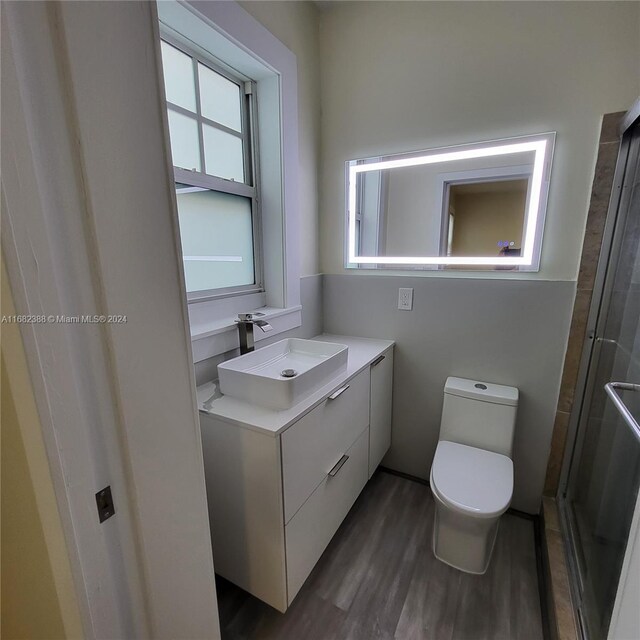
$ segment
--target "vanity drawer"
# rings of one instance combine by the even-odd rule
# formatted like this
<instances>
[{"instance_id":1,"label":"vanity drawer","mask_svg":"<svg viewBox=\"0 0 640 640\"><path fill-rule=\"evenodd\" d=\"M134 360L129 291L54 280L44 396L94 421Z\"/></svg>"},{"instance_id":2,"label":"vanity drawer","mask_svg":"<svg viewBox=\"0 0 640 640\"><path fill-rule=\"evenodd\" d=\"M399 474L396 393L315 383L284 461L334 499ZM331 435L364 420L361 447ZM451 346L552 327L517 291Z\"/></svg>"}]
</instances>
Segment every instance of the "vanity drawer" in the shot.
<instances>
[{"instance_id":1,"label":"vanity drawer","mask_svg":"<svg viewBox=\"0 0 640 640\"><path fill-rule=\"evenodd\" d=\"M350 380L339 390L293 425L281 435L285 524L289 521L315 489L339 461L356 439L369 424L369 400L370 374L368 368Z\"/></svg>"},{"instance_id":2,"label":"vanity drawer","mask_svg":"<svg viewBox=\"0 0 640 640\"><path fill-rule=\"evenodd\" d=\"M287 598L290 605L368 480L368 428L365 428L356 441L347 451L348 458L334 476L327 475L300 509L285 527L287 570Z\"/></svg>"}]
</instances>

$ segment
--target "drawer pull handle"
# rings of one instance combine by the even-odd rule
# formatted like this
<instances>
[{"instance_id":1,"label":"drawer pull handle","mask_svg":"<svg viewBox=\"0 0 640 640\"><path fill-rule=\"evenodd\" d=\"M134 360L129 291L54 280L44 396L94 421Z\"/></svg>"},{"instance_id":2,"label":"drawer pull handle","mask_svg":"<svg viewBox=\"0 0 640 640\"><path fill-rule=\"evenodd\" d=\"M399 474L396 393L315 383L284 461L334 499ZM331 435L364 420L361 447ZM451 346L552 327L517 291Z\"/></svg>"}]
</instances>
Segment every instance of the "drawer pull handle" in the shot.
<instances>
[{"instance_id":1,"label":"drawer pull handle","mask_svg":"<svg viewBox=\"0 0 640 640\"><path fill-rule=\"evenodd\" d=\"M371 367L374 367L381 363L385 358L386 357L385 355L381 355L372 362Z\"/></svg>"},{"instance_id":2,"label":"drawer pull handle","mask_svg":"<svg viewBox=\"0 0 640 640\"><path fill-rule=\"evenodd\" d=\"M343 387L339 389L332 394L328 396L328 400L333 400L337 398L348 389L351 387L348 384Z\"/></svg>"},{"instance_id":3,"label":"drawer pull handle","mask_svg":"<svg viewBox=\"0 0 640 640\"><path fill-rule=\"evenodd\" d=\"M329 472L328 475L332 477L336 476L337 474L345 463L346 463L349 458L349 456L345 454L341 458L336 464Z\"/></svg>"}]
</instances>

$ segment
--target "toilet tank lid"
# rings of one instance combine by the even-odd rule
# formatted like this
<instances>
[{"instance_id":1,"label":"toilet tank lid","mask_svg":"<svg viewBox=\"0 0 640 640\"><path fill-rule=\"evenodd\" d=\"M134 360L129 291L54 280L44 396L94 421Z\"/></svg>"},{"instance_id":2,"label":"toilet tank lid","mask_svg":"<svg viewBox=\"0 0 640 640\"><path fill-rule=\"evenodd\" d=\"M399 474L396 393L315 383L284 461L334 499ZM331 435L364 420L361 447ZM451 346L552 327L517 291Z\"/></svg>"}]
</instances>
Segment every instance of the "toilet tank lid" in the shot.
<instances>
[{"instance_id":1,"label":"toilet tank lid","mask_svg":"<svg viewBox=\"0 0 640 640\"><path fill-rule=\"evenodd\" d=\"M464 379L455 377L448 377L445 386L445 394L454 395L492 403L513 406L517 406L518 402L518 388L501 385L475 380Z\"/></svg>"}]
</instances>

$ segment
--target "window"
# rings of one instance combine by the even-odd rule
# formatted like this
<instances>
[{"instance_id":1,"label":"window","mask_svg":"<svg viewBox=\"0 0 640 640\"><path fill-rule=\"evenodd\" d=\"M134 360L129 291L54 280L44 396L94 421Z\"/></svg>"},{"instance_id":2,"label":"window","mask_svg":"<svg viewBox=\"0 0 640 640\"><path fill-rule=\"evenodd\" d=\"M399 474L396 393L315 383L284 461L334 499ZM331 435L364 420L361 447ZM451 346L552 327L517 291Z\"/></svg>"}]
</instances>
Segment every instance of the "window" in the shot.
<instances>
[{"instance_id":1,"label":"window","mask_svg":"<svg viewBox=\"0 0 640 640\"><path fill-rule=\"evenodd\" d=\"M239 313L260 310L273 328L268 337L301 326L299 259L298 142L298 73L295 55L236 2L197 2L193 0L166 0L156 3L162 41L158 49L165 72L169 133L174 148L174 180L177 185L178 215L182 241L189 300L188 310L194 363L225 353L237 346L238 336L235 321ZM243 150L241 164L227 147L217 147L225 152L216 159L210 143L220 144L219 130ZM220 158L233 172L220 176ZM191 132L177 137L173 131L181 126ZM179 162L178 150L187 156Z\"/></svg>"},{"instance_id":2,"label":"window","mask_svg":"<svg viewBox=\"0 0 640 640\"><path fill-rule=\"evenodd\" d=\"M261 290L261 266L258 257L259 240L256 154L254 150L256 137L255 116L255 82L230 72L220 63L164 35L161 44L170 137L176 184L177 204L187 292L192 299Z\"/></svg>"}]
</instances>

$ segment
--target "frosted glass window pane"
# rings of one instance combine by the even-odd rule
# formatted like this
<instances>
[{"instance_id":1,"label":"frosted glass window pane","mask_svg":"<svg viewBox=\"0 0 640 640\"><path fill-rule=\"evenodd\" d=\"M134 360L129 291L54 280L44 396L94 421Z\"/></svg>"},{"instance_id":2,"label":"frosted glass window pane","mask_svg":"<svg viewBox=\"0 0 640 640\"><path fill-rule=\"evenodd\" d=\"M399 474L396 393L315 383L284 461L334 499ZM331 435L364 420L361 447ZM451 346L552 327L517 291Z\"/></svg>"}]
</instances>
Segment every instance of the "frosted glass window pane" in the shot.
<instances>
[{"instance_id":1,"label":"frosted glass window pane","mask_svg":"<svg viewBox=\"0 0 640 640\"><path fill-rule=\"evenodd\" d=\"M252 284L255 282L253 256L253 238L250 199L244 197L213 191L182 192L177 188L177 202L187 291L191 292Z\"/></svg>"},{"instance_id":2,"label":"frosted glass window pane","mask_svg":"<svg viewBox=\"0 0 640 640\"><path fill-rule=\"evenodd\" d=\"M202 115L209 119L240 132L242 128L241 119L240 87L220 74L199 63L198 65L201 107Z\"/></svg>"},{"instance_id":3,"label":"frosted glass window pane","mask_svg":"<svg viewBox=\"0 0 640 640\"><path fill-rule=\"evenodd\" d=\"M196 112L196 102L194 76L192 58L167 43L163 41L161 41L163 70L165 85L166 97L168 101L191 111Z\"/></svg>"},{"instance_id":4,"label":"frosted glass window pane","mask_svg":"<svg viewBox=\"0 0 640 640\"><path fill-rule=\"evenodd\" d=\"M201 171L197 121L189 117L168 109L168 116L171 146L174 166L192 170Z\"/></svg>"},{"instance_id":5,"label":"frosted glass window pane","mask_svg":"<svg viewBox=\"0 0 640 640\"><path fill-rule=\"evenodd\" d=\"M244 173L242 140L238 137L205 124L203 128L206 173L227 179L233 179L239 182L244 182Z\"/></svg>"}]
</instances>

